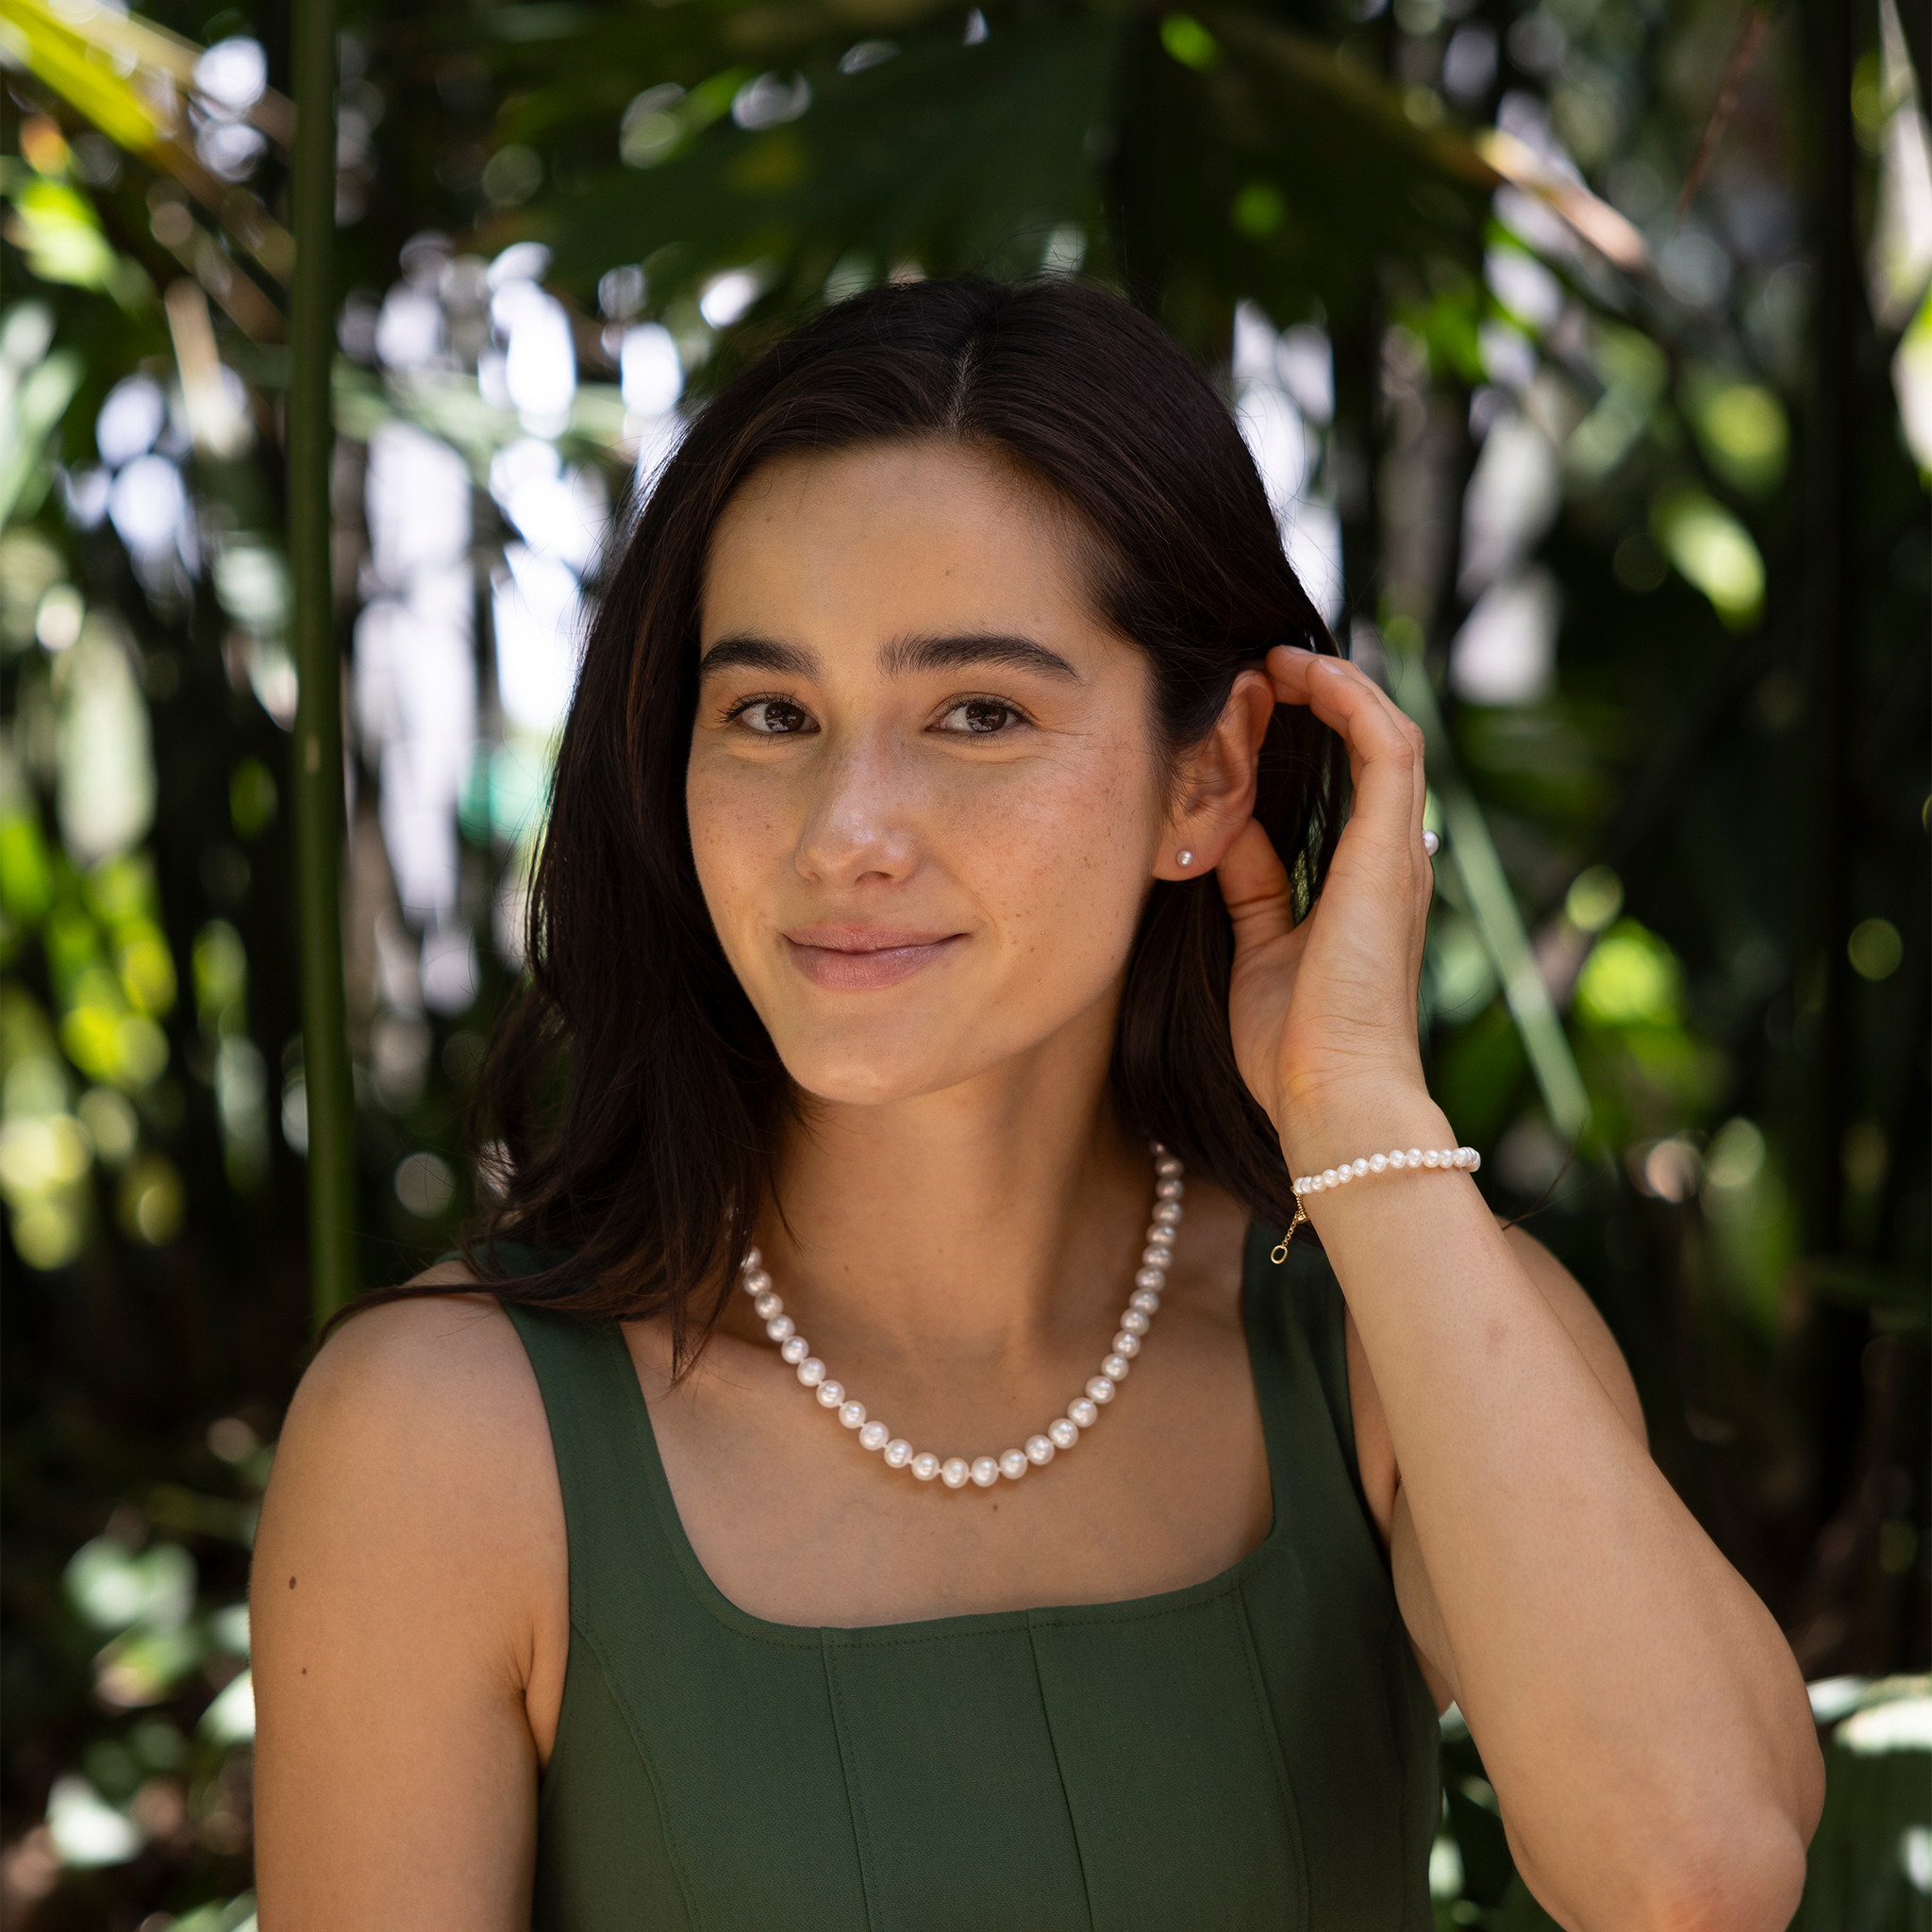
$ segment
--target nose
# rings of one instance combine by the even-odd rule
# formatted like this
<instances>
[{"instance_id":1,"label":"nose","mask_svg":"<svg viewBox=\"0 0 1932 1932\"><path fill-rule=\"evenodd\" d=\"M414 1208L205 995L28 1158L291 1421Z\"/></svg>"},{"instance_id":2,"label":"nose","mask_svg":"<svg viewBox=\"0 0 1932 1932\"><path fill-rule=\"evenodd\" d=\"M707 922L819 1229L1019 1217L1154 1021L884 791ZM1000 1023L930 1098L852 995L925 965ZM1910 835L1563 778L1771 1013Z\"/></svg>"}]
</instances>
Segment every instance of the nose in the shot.
<instances>
[{"instance_id":1,"label":"nose","mask_svg":"<svg viewBox=\"0 0 1932 1932\"><path fill-rule=\"evenodd\" d=\"M818 885L841 889L872 881L898 881L909 876L917 862L917 841L912 831L913 801L909 794L910 774L895 755L888 735L882 732L853 738L815 763L812 791L793 860L801 876Z\"/></svg>"}]
</instances>

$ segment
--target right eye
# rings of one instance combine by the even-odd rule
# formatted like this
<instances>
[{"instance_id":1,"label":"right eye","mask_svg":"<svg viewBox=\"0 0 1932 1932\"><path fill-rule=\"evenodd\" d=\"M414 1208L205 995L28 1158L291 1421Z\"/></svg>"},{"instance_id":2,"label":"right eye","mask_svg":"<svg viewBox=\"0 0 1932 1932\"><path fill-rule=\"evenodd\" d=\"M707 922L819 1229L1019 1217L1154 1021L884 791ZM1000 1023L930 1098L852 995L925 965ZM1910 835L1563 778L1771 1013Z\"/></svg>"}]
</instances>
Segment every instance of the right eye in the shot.
<instances>
[{"instance_id":1,"label":"right eye","mask_svg":"<svg viewBox=\"0 0 1932 1932\"><path fill-rule=\"evenodd\" d=\"M773 736L800 734L810 729L810 721L803 709L791 701L780 698L763 698L750 701L734 714L736 719L756 734Z\"/></svg>"}]
</instances>

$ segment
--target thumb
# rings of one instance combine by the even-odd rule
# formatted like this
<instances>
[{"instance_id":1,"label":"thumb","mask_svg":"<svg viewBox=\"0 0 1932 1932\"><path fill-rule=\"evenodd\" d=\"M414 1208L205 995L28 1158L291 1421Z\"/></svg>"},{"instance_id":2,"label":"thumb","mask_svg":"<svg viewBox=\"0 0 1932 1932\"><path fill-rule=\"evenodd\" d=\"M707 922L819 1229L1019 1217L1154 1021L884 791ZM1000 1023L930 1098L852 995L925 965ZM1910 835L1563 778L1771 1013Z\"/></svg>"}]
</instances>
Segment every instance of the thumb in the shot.
<instances>
[{"instance_id":1,"label":"thumb","mask_svg":"<svg viewBox=\"0 0 1932 1932\"><path fill-rule=\"evenodd\" d=\"M1217 876L1234 928L1237 956L1291 933L1294 924L1289 874L1261 824L1251 817L1217 867Z\"/></svg>"}]
</instances>

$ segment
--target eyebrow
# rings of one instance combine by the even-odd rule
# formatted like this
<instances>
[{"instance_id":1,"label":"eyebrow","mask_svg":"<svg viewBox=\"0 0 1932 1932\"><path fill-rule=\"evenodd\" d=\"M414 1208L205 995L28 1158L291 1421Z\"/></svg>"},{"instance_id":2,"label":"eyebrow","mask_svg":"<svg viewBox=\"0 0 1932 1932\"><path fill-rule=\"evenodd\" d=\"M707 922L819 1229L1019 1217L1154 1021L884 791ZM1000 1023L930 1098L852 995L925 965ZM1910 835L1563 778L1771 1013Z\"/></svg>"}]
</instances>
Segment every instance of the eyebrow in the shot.
<instances>
[{"instance_id":1,"label":"eyebrow","mask_svg":"<svg viewBox=\"0 0 1932 1932\"><path fill-rule=\"evenodd\" d=\"M701 677L733 670L765 671L780 675L806 678L816 677L821 665L815 653L755 635L745 634L724 639L702 658L699 668Z\"/></svg>"},{"instance_id":2,"label":"eyebrow","mask_svg":"<svg viewBox=\"0 0 1932 1932\"><path fill-rule=\"evenodd\" d=\"M1082 680L1073 665L1060 655L1027 638L999 633L974 633L952 636L907 639L888 645L879 653L879 669L888 675L951 670L980 664L1035 673L1076 683Z\"/></svg>"},{"instance_id":3,"label":"eyebrow","mask_svg":"<svg viewBox=\"0 0 1932 1932\"><path fill-rule=\"evenodd\" d=\"M1081 682L1080 675L1064 657L1030 639L1001 633L968 633L951 636L906 638L886 645L878 654L878 668L887 677L986 665L1029 672L1067 681ZM701 677L734 670L752 670L802 678L818 677L823 667L815 652L753 634L742 634L721 640L700 661Z\"/></svg>"}]
</instances>

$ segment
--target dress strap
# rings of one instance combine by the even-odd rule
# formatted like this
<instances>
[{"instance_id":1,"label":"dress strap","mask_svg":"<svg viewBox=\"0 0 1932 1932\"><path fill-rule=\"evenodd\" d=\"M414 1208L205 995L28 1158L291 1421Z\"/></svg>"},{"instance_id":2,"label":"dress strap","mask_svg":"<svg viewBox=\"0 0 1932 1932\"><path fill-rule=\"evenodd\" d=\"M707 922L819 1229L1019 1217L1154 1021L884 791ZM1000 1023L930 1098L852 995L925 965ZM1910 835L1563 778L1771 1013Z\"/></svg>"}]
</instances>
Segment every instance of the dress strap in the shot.
<instances>
[{"instance_id":1,"label":"dress strap","mask_svg":"<svg viewBox=\"0 0 1932 1932\"><path fill-rule=\"evenodd\" d=\"M1249 1229L1242 1291L1257 1400L1262 1408L1277 1506L1308 1478L1301 1457L1307 1453L1338 1456L1366 1524L1372 1524L1358 1472L1348 1376L1345 1302L1326 1255L1306 1230L1299 1231L1280 1264L1271 1258L1281 1239L1280 1230L1257 1221Z\"/></svg>"},{"instance_id":2,"label":"dress strap","mask_svg":"<svg viewBox=\"0 0 1932 1932\"><path fill-rule=\"evenodd\" d=\"M571 1607L575 1621L591 1606L625 1601L637 1591L640 1577L673 1574L666 1565L640 1564L640 1553L667 1540L647 1474L658 1469L655 1439L629 1350L616 1322L503 1301L528 1356L545 1405L567 1524Z\"/></svg>"}]
</instances>

